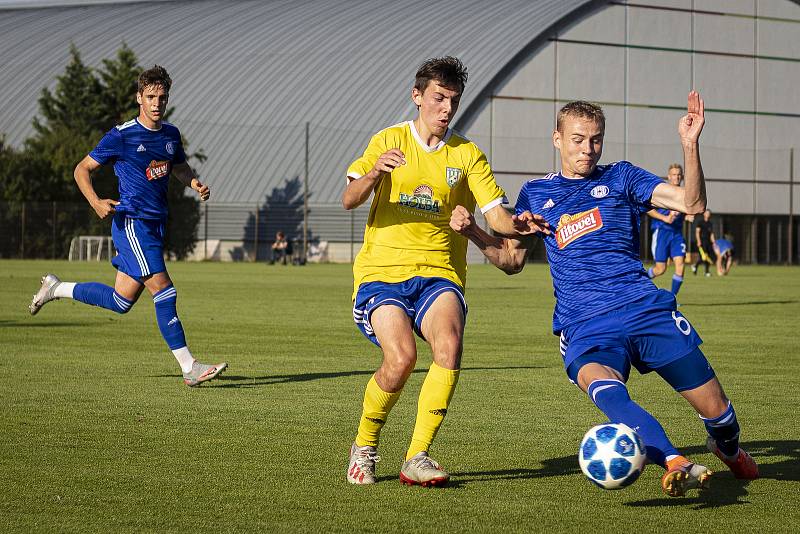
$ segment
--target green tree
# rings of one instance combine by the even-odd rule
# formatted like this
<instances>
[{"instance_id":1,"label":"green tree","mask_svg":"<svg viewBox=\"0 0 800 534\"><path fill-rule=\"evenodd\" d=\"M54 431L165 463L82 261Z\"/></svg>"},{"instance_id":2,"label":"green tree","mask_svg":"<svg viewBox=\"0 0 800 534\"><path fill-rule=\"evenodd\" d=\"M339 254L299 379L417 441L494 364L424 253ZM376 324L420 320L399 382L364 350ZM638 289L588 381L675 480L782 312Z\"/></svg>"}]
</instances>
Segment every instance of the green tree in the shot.
<instances>
[{"instance_id":1,"label":"green tree","mask_svg":"<svg viewBox=\"0 0 800 534\"><path fill-rule=\"evenodd\" d=\"M97 143L107 130L138 115L138 106L135 99L138 75L142 70L132 49L123 43L113 58L103 59L101 68L95 70L84 63L76 46L70 45L70 60L63 74L57 76L54 90L43 89L39 101L39 116L33 119L34 135L25 141L23 150L15 150L0 140L0 200L15 202L78 202L87 216L52 217L36 221L48 234L43 239L29 238L30 243L44 243L45 252L39 252L25 244L26 255L49 256L52 248L46 245L48 239L52 241L53 228L57 226L57 237L61 242L59 251L65 250L70 238L80 234L110 234L110 220L99 220L74 183L73 168ZM196 240L199 217L199 200L186 196L183 185L172 179L169 190L170 219L165 247L168 253L180 259L190 253ZM104 166L93 175L93 186L101 198L118 198L117 179L111 166ZM17 221L20 208L7 204L6 215ZM206 156L201 151L189 155L190 160L203 161ZM6 249L16 250L14 242L0 251L0 255L10 254ZM29 223L26 229L38 227ZM174 108L168 108L166 118Z\"/></svg>"}]
</instances>

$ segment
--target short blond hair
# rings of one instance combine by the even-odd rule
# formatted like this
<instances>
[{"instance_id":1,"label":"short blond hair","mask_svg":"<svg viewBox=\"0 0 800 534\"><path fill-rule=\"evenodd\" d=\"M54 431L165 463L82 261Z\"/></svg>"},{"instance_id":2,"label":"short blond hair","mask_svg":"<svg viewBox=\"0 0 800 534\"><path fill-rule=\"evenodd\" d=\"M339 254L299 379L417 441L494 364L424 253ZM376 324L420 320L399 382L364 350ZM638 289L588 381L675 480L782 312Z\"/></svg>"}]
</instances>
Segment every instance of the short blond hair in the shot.
<instances>
[{"instance_id":1,"label":"short blond hair","mask_svg":"<svg viewBox=\"0 0 800 534\"><path fill-rule=\"evenodd\" d=\"M681 174L683 174L683 168L681 164L677 163L671 163L668 168L668 172L671 170L676 168L680 170Z\"/></svg>"},{"instance_id":2,"label":"short blond hair","mask_svg":"<svg viewBox=\"0 0 800 534\"><path fill-rule=\"evenodd\" d=\"M603 132L605 128L605 117L601 107L595 104L585 101L572 101L562 107L557 114L556 130L563 133L563 123L565 118L569 116L592 120L600 126Z\"/></svg>"}]
</instances>

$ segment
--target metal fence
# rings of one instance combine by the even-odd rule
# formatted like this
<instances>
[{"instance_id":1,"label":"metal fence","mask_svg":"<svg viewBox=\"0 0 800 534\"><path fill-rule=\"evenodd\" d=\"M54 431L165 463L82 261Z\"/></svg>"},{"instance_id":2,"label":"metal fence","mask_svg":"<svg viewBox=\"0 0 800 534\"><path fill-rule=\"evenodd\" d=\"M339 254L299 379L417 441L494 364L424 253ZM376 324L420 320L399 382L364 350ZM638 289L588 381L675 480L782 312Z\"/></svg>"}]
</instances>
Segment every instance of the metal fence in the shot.
<instances>
[{"instance_id":1,"label":"metal fence","mask_svg":"<svg viewBox=\"0 0 800 534\"><path fill-rule=\"evenodd\" d=\"M324 242L338 247L337 261L352 261L360 246L369 210L367 205L346 212L339 204L309 204L307 219L301 206L269 207L257 204L211 202L202 205L193 259L220 259L238 261L267 261L270 257L270 248L278 231L283 231L298 250L303 248L304 227L307 227L308 244L313 245ZM100 221L88 205L81 203L49 202L0 202L0 258L32 258L67 259L71 240L79 235L110 235L110 220ZM800 222L789 216L761 216L715 213L712 219L716 236L728 236L735 245L737 260L743 263L772 264L800 263ZM640 242L643 260L651 261L649 219L643 216ZM696 251L691 228L688 222L685 227L688 253ZM214 256L212 251L221 242L229 243L224 257ZM543 246L535 248L531 261L545 261ZM481 261L481 254L472 246L468 255L471 262ZM478 223L485 227L485 220L477 213Z\"/></svg>"}]
</instances>

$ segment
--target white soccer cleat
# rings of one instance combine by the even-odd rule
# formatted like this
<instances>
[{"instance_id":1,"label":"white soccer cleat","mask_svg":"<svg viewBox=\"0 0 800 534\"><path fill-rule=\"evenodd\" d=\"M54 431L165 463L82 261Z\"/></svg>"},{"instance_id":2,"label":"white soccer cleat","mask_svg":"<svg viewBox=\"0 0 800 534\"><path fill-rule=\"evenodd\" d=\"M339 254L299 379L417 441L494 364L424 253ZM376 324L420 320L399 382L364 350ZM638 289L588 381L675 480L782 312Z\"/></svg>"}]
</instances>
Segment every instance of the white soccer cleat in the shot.
<instances>
[{"instance_id":1,"label":"white soccer cleat","mask_svg":"<svg viewBox=\"0 0 800 534\"><path fill-rule=\"evenodd\" d=\"M351 447L348 468L346 477L348 482L352 484L373 484L377 482L375 464L381 460L375 447L370 446L358 447L354 442Z\"/></svg>"},{"instance_id":2,"label":"white soccer cleat","mask_svg":"<svg viewBox=\"0 0 800 534\"><path fill-rule=\"evenodd\" d=\"M429 457L427 453L422 451L403 463L399 476L402 484L409 485L420 485L424 487L443 486L449 481L450 476L436 461Z\"/></svg>"},{"instance_id":3,"label":"white soccer cleat","mask_svg":"<svg viewBox=\"0 0 800 534\"><path fill-rule=\"evenodd\" d=\"M54 290L61 282L59 278L56 275L48 273L41 280L41 286L37 293L34 295L29 308L31 315L36 315L39 311L46 303L57 299L54 295Z\"/></svg>"},{"instance_id":4,"label":"white soccer cleat","mask_svg":"<svg viewBox=\"0 0 800 534\"><path fill-rule=\"evenodd\" d=\"M220 375L227 367L227 363L224 362L214 365L203 364L197 361L193 361L191 372L183 373L184 383L190 387L194 387L202 383L213 379Z\"/></svg>"}]
</instances>

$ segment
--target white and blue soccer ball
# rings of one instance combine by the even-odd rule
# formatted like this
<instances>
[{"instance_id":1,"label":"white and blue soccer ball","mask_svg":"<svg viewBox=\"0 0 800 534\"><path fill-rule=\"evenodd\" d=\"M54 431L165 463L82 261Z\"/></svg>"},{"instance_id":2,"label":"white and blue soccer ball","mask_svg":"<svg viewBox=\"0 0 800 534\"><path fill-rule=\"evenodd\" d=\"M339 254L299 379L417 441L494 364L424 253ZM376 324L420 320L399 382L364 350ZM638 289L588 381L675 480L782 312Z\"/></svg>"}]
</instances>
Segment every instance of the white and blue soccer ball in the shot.
<instances>
[{"instance_id":1,"label":"white and blue soccer ball","mask_svg":"<svg viewBox=\"0 0 800 534\"><path fill-rule=\"evenodd\" d=\"M599 487L610 490L624 488L637 480L644 468L646 460L646 451L644 443L635 431L623 423L605 423L591 428L584 436L581 442L578 458L581 469L588 479Z\"/></svg>"}]
</instances>

